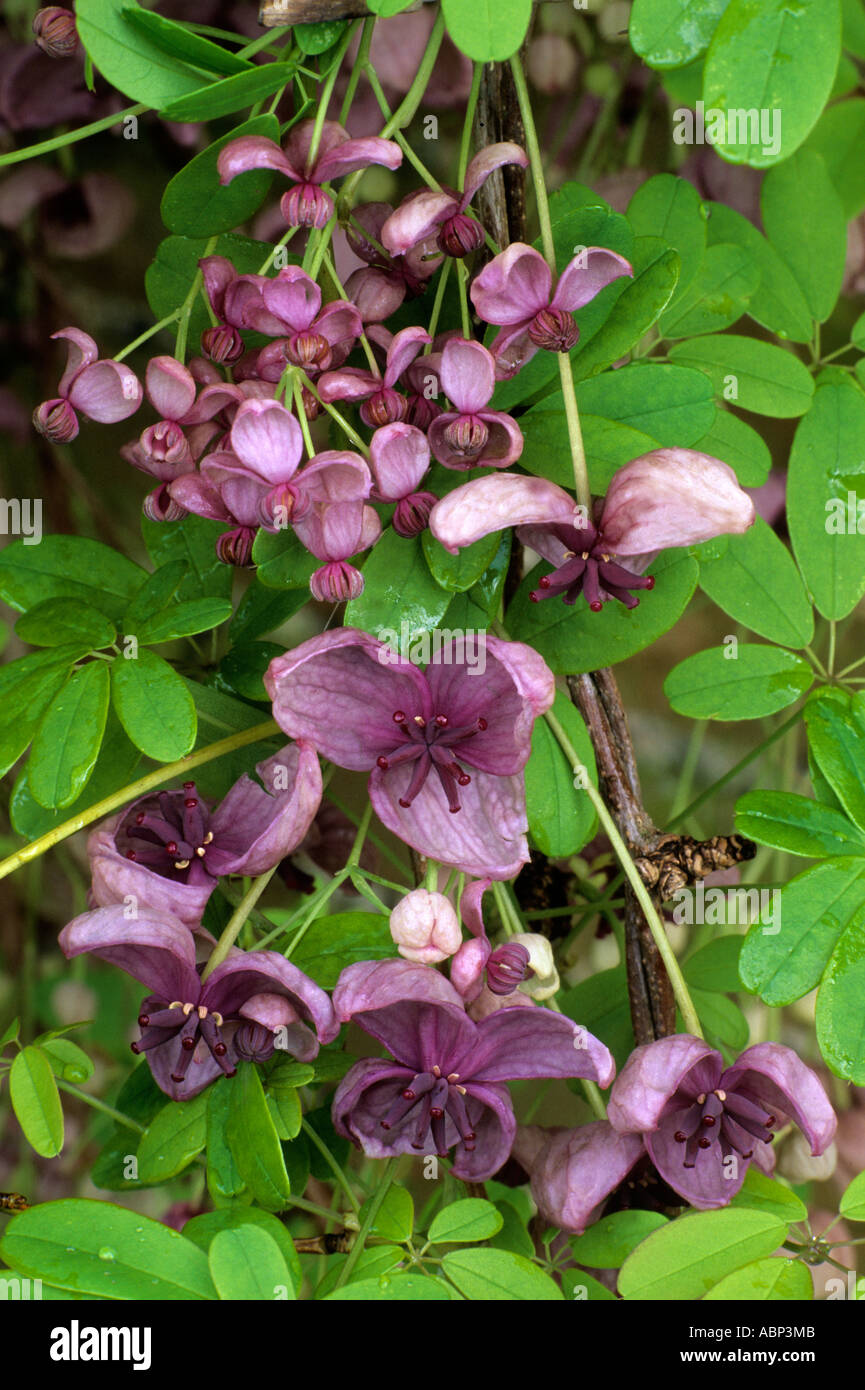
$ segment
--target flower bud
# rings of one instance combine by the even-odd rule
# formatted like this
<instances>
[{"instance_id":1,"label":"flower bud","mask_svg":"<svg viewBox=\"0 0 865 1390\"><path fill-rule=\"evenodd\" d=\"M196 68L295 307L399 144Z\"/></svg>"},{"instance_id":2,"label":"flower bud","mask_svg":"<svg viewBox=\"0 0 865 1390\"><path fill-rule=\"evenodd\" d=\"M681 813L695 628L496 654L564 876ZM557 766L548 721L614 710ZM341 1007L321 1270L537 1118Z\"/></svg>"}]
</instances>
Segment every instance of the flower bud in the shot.
<instances>
[{"instance_id":1,"label":"flower bud","mask_svg":"<svg viewBox=\"0 0 865 1390\"><path fill-rule=\"evenodd\" d=\"M450 901L441 893L419 888L407 894L390 914L390 931L401 956L413 962L431 965L438 963L453 955L461 946L462 936L456 912Z\"/></svg>"},{"instance_id":2,"label":"flower bud","mask_svg":"<svg viewBox=\"0 0 865 1390\"><path fill-rule=\"evenodd\" d=\"M314 421L321 414L323 407L320 402L306 386L301 387L301 400L304 413L308 421Z\"/></svg>"},{"instance_id":3,"label":"flower bud","mask_svg":"<svg viewBox=\"0 0 865 1390\"><path fill-rule=\"evenodd\" d=\"M529 964L529 953L524 945L509 941L494 950L487 961L487 984L490 991L497 995L511 995L518 986L532 974Z\"/></svg>"},{"instance_id":4,"label":"flower bud","mask_svg":"<svg viewBox=\"0 0 865 1390\"><path fill-rule=\"evenodd\" d=\"M212 362L218 364L232 363L240 358L245 350L243 340L238 330L233 326L222 324L204 330L201 335L202 352Z\"/></svg>"},{"instance_id":5,"label":"flower bud","mask_svg":"<svg viewBox=\"0 0 865 1390\"><path fill-rule=\"evenodd\" d=\"M259 1023L251 1021L245 1021L240 1024L234 1036L234 1047L239 1057L245 1061L261 1063L269 1059L273 1054L275 1048L274 1035L270 1029Z\"/></svg>"},{"instance_id":6,"label":"flower bud","mask_svg":"<svg viewBox=\"0 0 865 1390\"><path fill-rule=\"evenodd\" d=\"M421 430L425 433L434 419L444 412L444 408L437 402L419 393L415 393L408 398L408 405L405 417L406 422Z\"/></svg>"},{"instance_id":7,"label":"flower bud","mask_svg":"<svg viewBox=\"0 0 865 1390\"><path fill-rule=\"evenodd\" d=\"M142 505L142 511L149 520L156 522L163 522L180 520L188 514L186 509L171 496L168 484L163 483L151 491L145 498Z\"/></svg>"},{"instance_id":8,"label":"flower bud","mask_svg":"<svg viewBox=\"0 0 865 1390\"><path fill-rule=\"evenodd\" d=\"M550 351L567 352L575 345L579 337L579 330L573 316L565 310L547 307L537 313L528 328L528 336L535 345Z\"/></svg>"},{"instance_id":9,"label":"flower bud","mask_svg":"<svg viewBox=\"0 0 865 1390\"><path fill-rule=\"evenodd\" d=\"M392 423L402 422L405 418L408 408L408 402L405 396L391 388L383 386L359 406L359 413L362 420L369 428L376 429Z\"/></svg>"},{"instance_id":10,"label":"flower bud","mask_svg":"<svg viewBox=\"0 0 865 1390\"><path fill-rule=\"evenodd\" d=\"M286 343L286 357L293 365L308 369L313 368L321 371L326 370L331 365L332 357L331 345L323 335L310 331L295 333Z\"/></svg>"},{"instance_id":11,"label":"flower bud","mask_svg":"<svg viewBox=\"0 0 865 1390\"><path fill-rule=\"evenodd\" d=\"M478 221L463 213L457 213L442 224L437 237L437 246L444 253L454 258L462 258L483 246L485 239L484 229Z\"/></svg>"},{"instance_id":12,"label":"flower bud","mask_svg":"<svg viewBox=\"0 0 865 1390\"><path fill-rule=\"evenodd\" d=\"M393 530L399 535L408 538L418 535L427 528L431 509L439 499L429 491L410 494L398 501L392 519Z\"/></svg>"},{"instance_id":13,"label":"flower bud","mask_svg":"<svg viewBox=\"0 0 865 1390\"><path fill-rule=\"evenodd\" d=\"M528 953L528 974L525 980L520 986L520 991L537 1000L545 1000L557 992L560 982L558 972L556 968L551 944L547 938L539 934L531 933L518 933L509 940L508 945L522 945Z\"/></svg>"},{"instance_id":14,"label":"flower bud","mask_svg":"<svg viewBox=\"0 0 865 1390\"><path fill-rule=\"evenodd\" d=\"M274 486L262 500L259 510L262 525L269 531L285 530L289 524L299 519L309 511L309 500L293 483L281 483Z\"/></svg>"},{"instance_id":15,"label":"flower bud","mask_svg":"<svg viewBox=\"0 0 865 1390\"><path fill-rule=\"evenodd\" d=\"M834 1173L838 1159L838 1151L833 1141L820 1156L812 1156L809 1140L798 1129L794 1129L781 1144L777 1159L778 1172L793 1183L820 1182L828 1180Z\"/></svg>"},{"instance_id":16,"label":"flower bud","mask_svg":"<svg viewBox=\"0 0 865 1390\"><path fill-rule=\"evenodd\" d=\"M224 563L233 565L237 567L246 567L250 565L252 560L252 549L256 531L249 527L242 526L224 533L217 539L216 550L219 559Z\"/></svg>"},{"instance_id":17,"label":"flower bud","mask_svg":"<svg viewBox=\"0 0 865 1390\"><path fill-rule=\"evenodd\" d=\"M33 20L32 28L37 44L47 56L54 58L68 58L76 52L78 45L78 38L74 14L64 7L52 6L38 10Z\"/></svg>"},{"instance_id":18,"label":"flower bud","mask_svg":"<svg viewBox=\"0 0 865 1390\"><path fill-rule=\"evenodd\" d=\"M363 592L364 584L363 575L353 566L346 561L330 562L314 572L310 579L310 590L314 598L321 602L336 603L350 600L356 598Z\"/></svg>"},{"instance_id":19,"label":"flower bud","mask_svg":"<svg viewBox=\"0 0 865 1390\"><path fill-rule=\"evenodd\" d=\"M183 430L175 421L164 420L145 428L140 437L140 447L150 459L171 464L192 464L191 452Z\"/></svg>"},{"instance_id":20,"label":"flower bud","mask_svg":"<svg viewBox=\"0 0 865 1390\"><path fill-rule=\"evenodd\" d=\"M489 439L489 429L485 422L475 415L460 415L444 428L445 441L453 451L467 458L473 458L483 450Z\"/></svg>"},{"instance_id":21,"label":"flower bud","mask_svg":"<svg viewBox=\"0 0 865 1390\"><path fill-rule=\"evenodd\" d=\"M68 401L62 398L54 398L39 405L33 413L32 419L35 429L53 443L67 443L77 437L79 430L79 423L75 411Z\"/></svg>"},{"instance_id":22,"label":"flower bud","mask_svg":"<svg viewBox=\"0 0 865 1390\"><path fill-rule=\"evenodd\" d=\"M564 35L548 33L533 39L529 47L527 57L527 73L534 87L544 94L551 95L569 91L572 87L577 74L578 58L573 44Z\"/></svg>"},{"instance_id":23,"label":"flower bud","mask_svg":"<svg viewBox=\"0 0 865 1390\"><path fill-rule=\"evenodd\" d=\"M325 226L333 212L333 204L331 199L318 185L310 183L298 183L282 196L280 203L280 210L286 222L290 227L321 228Z\"/></svg>"}]
</instances>

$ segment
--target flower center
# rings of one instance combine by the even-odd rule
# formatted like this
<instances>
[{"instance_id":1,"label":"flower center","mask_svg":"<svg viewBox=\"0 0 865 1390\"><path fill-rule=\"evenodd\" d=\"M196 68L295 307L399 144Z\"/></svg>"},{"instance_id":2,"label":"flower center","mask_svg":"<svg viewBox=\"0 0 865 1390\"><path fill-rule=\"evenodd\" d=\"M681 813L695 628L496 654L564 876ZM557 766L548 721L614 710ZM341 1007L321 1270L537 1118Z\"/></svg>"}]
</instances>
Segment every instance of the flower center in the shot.
<instances>
[{"instance_id":1,"label":"flower center","mask_svg":"<svg viewBox=\"0 0 865 1390\"><path fill-rule=\"evenodd\" d=\"M556 352L567 352L574 346L579 337L579 330L573 316L567 311L550 306L540 310L532 320L527 331L530 339L537 347Z\"/></svg>"},{"instance_id":2,"label":"flower center","mask_svg":"<svg viewBox=\"0 0 865 1390\"><path fill-rule=\"evenodd\" d=\"M166 1005L157 1004L150 1012L142 1012L137 1019L143 1034L138 1041L131 1044L131 1049L136 1055L171 1041L179 1040L180 1045L170 1078L178 1084L184 1080L199 1040L203 1041L223 1072L228 1076L236 1075L236 1067L228 1056L228 1046L220 1035L224 1020L221 1014L202 1005L189 1002L174 1001Z\"/></svg>"},{"instance_id":3,"label":"flower center","mask_svg":"<svg viewBox=\"0 0 865 1390\"><path fill-rule=\"evenodd\" d=\"M529 595L534 603L560 595L566 605L573 605L581 593L585 594L588 605L593 612L600 612L607 598L614 598L632 610L639 602L630 590L651 590L655 583L654 577L635 574L613 560L601 534L590 524L581 529L560 525L549 527L550 533L569 547L562 564L539 580L538 588Z\"/></svg>"},{"instance_id":4,"label":"flower center","mask_svg":"<svg viewBox=\"0 0 865 1390\"><path fill-rule=\"evenodd\" d=\"M474 458L483 450L489 440L489 428L484 421L474 414L460 415L444 428L444 435L447 443L455 452L466 458Z\"/></svg>"},{"instance_id":5,"label":"flower center","mask_svg":"<svg viewBox=\"0 0 865 1390\"><path fill-rule=\"evenodd\" d=\"M451 727L447 716L439 714L429 721L419 714L409 718L403 710L396 710L392 717L403 738L391 753L377 758L377 766L384 772L404 763L412 762L416 764L410 783L399 804L406 809L410 806L422 788L430 772L434 767L445 794L451 814L461 809L457 787L469 785L471 778L457 760L457 753L461 745L487 729L488 721L480 716L473 723Z\"/></svg>"},{"instance_id":6,"label":"flower center","mask_svg":"<svg viewBox=\"0 0 865 1390\"><path fill-rule=\"evenodd\" d=\"M197 863L207 871L206 855L214 837L209 827L209 812L204 802L200 799L194 782L186 782L181 791L162 791L155 800L155 805L135 811L120 825L114 842L128 860L158 872L166 877L188 882L190 869Z\"/></svg>"},{"instance_id":7,"label":"flower center","mask_svg":"<svg viewBox=\"0 0 865 1390\"><path fill-rule=\"evenodd\" d=\"M719 1145L723 1161L733 1153L746 1160L753 1156L755 1139L768 1144L772 1138L772 1129L778 1120L760 1105L740 1094L717 1089L710 1093L699 1095L694 1103L680 1113L681 1124L674 1134L675 1141L684 1146L683 1164L686 1169L694 1168L700 1151L710 1150L715 1144Z\"/></svg>"},{"instance_id":8,"label":"flower center","mask_svg":"<svg viewBox=\"0 0 865 1390\"><path fill-rule=\"evenodd\" d=\"M441 1066L435 1065L431 1070L414 1075L406 1087L394 1101L380 1123L385 1131L405 1125L412 1128L411 1147L419 1151L427 1150L431 1143L440 1157L446 1157L450 1147L458 1138L447 1139L448 1119L468 1152L475 1148L476 1135L469 1119L465 1101L466 1087L460 1084L459 1074L454 1072L443 1075Z\"/></svg>"}]
</instances>

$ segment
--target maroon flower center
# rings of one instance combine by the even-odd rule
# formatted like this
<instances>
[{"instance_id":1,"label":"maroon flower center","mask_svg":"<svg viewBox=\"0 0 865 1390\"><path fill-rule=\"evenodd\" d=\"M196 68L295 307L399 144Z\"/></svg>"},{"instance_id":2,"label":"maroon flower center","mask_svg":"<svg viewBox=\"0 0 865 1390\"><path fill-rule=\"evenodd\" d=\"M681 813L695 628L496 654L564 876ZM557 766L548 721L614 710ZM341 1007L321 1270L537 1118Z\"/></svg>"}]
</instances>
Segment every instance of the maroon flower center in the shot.
<instances>
[{"instance_id":1,"label":"maroon flower center","mask_svg":"<svg viewBox=\"0 0 865 1390\"><path fill-rule=\"evenodd\" d=\"M474 219L463 213L457 213L442 224L437 237L437 246L444 253L455 258L461 258L483 246L485 240L483 227Z\"/></svg>"},{"instance_id":2,"label":"maroon flower center","mask_svg":"<svg viewBox=\"0 0 865 1390\"><path fill-rule=\"evenodd\" d=\"M699 1095L694 1103L679 1113L679 1124L674 1133L674 1140L683 1146L683 1163L685 1168L694 1168L700 1151L708 1151L718 1144L723 1161L733 1154L747 1161L753 1157L755 1140L769 1144L777 1120L761 1105L738 1093L717 1089L709 1093Z\"/></svg>"},{"instance_id":3,"label":"maroon flower center","mask_svg":"<svg viewBox=\"0 0 865 1390\"><path fill-rule=\"evenodd\" d=\"M405 418L408 410L408 401L405 396L390 387L382 386L360 405L359 410L360 417L369 428L376 429L392 423L402 422Z\"/></svg>"},{"instance_id":4,"label":"maroon flower center","mask_svg":"<svg viewBox=\"0 0 865 1390\"><path fill-rule=\"evenodd\" d=\"M332 363L332 347L323 335L310 330L296 332L286 343L286 357L293 365L324 370Z\"/></svg>"},{"instance_id":5,"label":"maroon flower center","mask_svg":"<svg viewBox=\"0 0 865 1390\"><path fill-rule=\"evenodd\" d=\"M410 718L401 709L393 713L393 720L403 737L390 754L376 758L377 766L384 772L404 763L413 762L415 767L410 783L399 804L406 809L410 806L425 783L430 771L434 768L445 793L451 814L461 810L458 787L469 785L471 778L457 760L460 747L488 727L488 721L481 716L470 724L451 726L447 716L439 714L429 721L419 713Z\"/></svg>"},{"instance_id":6,"label":"maroon flower center","mask_svg":"<svg viewBox=\"0 0 865 1390\"><path fill-rule=\"evenodd\" d=\"M116 847L131 861L156 871L165 877L185 882L189 880L189 871L196 863L207 871L206 856L214 838L210 825L209 811L199 796L194 782L186 782L181 791L159 793L152 808L140 808L123 821L115 837Z\"/></svg>"},{"instance_id":7,"label":"maroon flower center","mask_svg":"<svg viewBox=\"0 0 865 1390\"><path fill-rule=\"evenodd\" d=\"M479 416L471 414L464 414L459 416L446 426L443 433L446 441L454 452L468 459L475 458L487 444L489 437L489 427Z\"/></svg>"},{"instance_id":8,"label":"maroon flower center","mask_svg":"<svg viewBox=\"0 0 865 1390\"><path fill-rule=\"evenodd\" d=\"M141 1039L131 1044L131 1050L137 1055L171 1041L179 1041L179 1047L171 1077L177 1084L184 1080L199 1040L203 1040L213 1058L228 1077L236 1074L236 1067L228 1054L230 1049L220 1034L225 1021L220 1013L201 1004L177 1001L166 1004L151 1001L151 1009L139 1015L138 1022L142 1030Z\"/></svg>"},{"instance_id":9,"label":"maroon flower center","mask_svg":"<svg viewBox=\"0 0 865 1390\"><path fill-rule=\"evenodd\" d=\"M600 612L607 596L616 599L630 609L636 608L639 601L630 590L652 590L655 577L635 574L614 561L602 535L590 523L582 528L560 525L549 526L549 533L568 547L562 563L548 575L543 576L530 596L534 603L551 597L561 596L565 604L573 605L581 593L585 594L590 610Z\"/></svg>"},{"instance_id":10,"label":"maroon flower center","mask_svg":"<svg viewBox=\"0 0 865 1390\"><path fill-rule=\"evenodd\" d=\"M565 310L546 306L535 315L528 328L528 336L537 347L556 352L567 352L575 345L579 337L579 330L573 316Z\"/></svg>"},{"instance_id":11,"label":"maroon flower center","mask_svg":"<svg viewBox=\"0 0 865 1390\"><path fill-rule=\"evenodd\" d=\"M471 1152L475 1146L476 1134L470 1122L465 1101L466 1087L460 1084L460 1075L455 1072L444 1075L440 1066L434 1065L431 1070L415 1074L407 1086L402 1090L380 1122L382 1129L389 1131L395 1127L410 1127L412 1131L411 1147L419 1151L428 1150L431 1142L440 1157L446 1157L448 1152L447 1131L447 1117L451 1120L466 1150Z\"/></svg>"}]
</instances>

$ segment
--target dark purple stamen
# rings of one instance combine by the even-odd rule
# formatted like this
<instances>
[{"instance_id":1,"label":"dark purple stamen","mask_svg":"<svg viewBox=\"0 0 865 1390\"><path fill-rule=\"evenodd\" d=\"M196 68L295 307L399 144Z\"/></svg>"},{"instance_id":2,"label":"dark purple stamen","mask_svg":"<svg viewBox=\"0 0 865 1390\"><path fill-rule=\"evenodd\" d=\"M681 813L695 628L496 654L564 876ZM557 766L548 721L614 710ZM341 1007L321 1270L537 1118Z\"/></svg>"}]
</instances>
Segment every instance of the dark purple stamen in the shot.
<instances>
[{"instance_id":1,"label":"dark purple stamen","mask_svg":"<svg viewBox=\"0 0 865 1390\"><path fill-rule=\"evenodd\" d=\"M175 1000L171 1004L156 1003L155 1007L139 1015L138 1022L142 1030L141 1039L131 1044L131 1050L137 1055L174 1040L180 1043L171 1079L179 1084L184 1079L199 1041L203 1041L223 1072L228 1076L235 1076L236 1066L229 1058L229 1049L221 1034L224 1020L221 1014L203 1007Z\"/></svg>"},{"instance_id":2,"label":"dark purple stamen","mask_svg":"<svg viewBox=\"0 0 865 1390\"><path fill-rule=\"evenodd\" d=\"M141 864L175 881L188 882L191 868L197 864L206 870L208 850L213 840L208 809L198 795L195 783L185 783L181 791L162 791L121 822L115 837L116 846L130 861Z\"/></svg>"},{"instance_id":3,"label":"dark purple stamen","mask_svg":"<svg viewBox=\"0 0 865 1390\"><path fill-rule=\"evenodd\" d=\"M685 1146L683 1164L689 1169L695 1166L699 1150L706 1151L719 1144L723 1162L734 1153L746 1161L753 1156L756 1139L765 1144L771 1143L773 1127L778 1121L760 1105L743 1095L718 1089L707 1094L700 1094L688 1108L680 1112L680 1123L674 1134L675 1141Z\"/></svg>"},{"instance_id":4,"label":"dark purple stamen","mask_svg":"<svg viewBox=\"0 0 865 1390\"><path fill-rule=\"evenodd\" d=\"M403 736L403 742L396 745L393 751L377 758L376 765L384 772L404 763L412 762L416 765L408 787L398 803L408 809L425 783L430 771L434 768L445 794L451 814L461 810L458 787L468 786L472 779L457 760L462 745L488 728L488 721L481 716L472 723L451 728L447 715L439 714L429 721L419 714L409 719L403 710L396 710L393 715L393 721Z\"/></svg>"},{"instance_id":5,"label":"dark purple stamen","mask_svg":"<svg viewBox=\"0 0 865 1390\"><path fill-rule=\"evenodd\" d=\"M573 605L582 592L592 612L600 612L604 602L603 592L631 609L636 607L639 601L630 590L652 590L655 577L635 574L611 559L610 548L592 524L588 522L580 528L564 524L551 525L547 530L567 547L567 553L561 564L549 574L542 577L530 597L533 602L539 602L547 598L561 596L565 604Z\"/></svg>"},{"instance_id":6,"label":"dark purple stamen","mask_svg":"<svg viewBox=\"0 0 865 1390\"><path fill-rule=\"evenodd\" d=\"M416 1074L406 1088L402 1090L380 1122L382 1129L389 1131L410 1119L412 1131L411 1146L418 1151L428 1150L431 1145L440 1157L445 1157L448 1151L447 1122L449 1117L467 1151L474 1150L476 1135L469 1120L464 1098L466 1089L459 1084L459 1075L453 1072L444 1078L439 1067L435 1067L430 1071Z\"/></svg>"}]
</instances>

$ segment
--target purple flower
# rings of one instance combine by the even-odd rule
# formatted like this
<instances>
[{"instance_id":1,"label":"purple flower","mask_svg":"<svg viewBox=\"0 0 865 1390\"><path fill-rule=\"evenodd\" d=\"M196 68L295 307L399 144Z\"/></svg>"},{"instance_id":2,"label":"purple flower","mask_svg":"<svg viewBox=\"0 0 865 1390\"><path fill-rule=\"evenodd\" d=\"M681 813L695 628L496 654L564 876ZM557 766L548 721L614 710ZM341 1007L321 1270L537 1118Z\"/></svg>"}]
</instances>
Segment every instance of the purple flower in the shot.
<instances>
[{"instance_id":1,"label":"purple flower","mask_svg":"<svg viewBox=\"0 0 865 1390\"><path fill-rule=\"evenodd\" d=\"M378 962L361 962L344 969L332 997L339 1021L352 1021L386 1047L394 1062L367 1058L355 1064L338 1087L332 1106L336 1131L356 1142L370 1158L409 1152L445 1155L455 1146L453 1175L480 1182L492 1176L508 1158L517 1124L504 1082L517 1079L583 1077L607 1087L616 1073L613 1058L603 1043L564 1017L544 1009L506 1008L477 1024L468 1017L458 992L432 967L394 959Z\"/></svg>"},{"instance_id":2,"label":"purple flower","mask_svg":"<svg viewBox=\"0 0 865 1390\"><path fill-rule=\"evenodd\" d=\"M87 952L124 970L149 990L138 1018L142 1033L132 1052L144 1052L157 1085L176 1102L194 1097L221 1074L235 1075L238 1059L263 1061L272 1055L276 1043L303 1061L316 1057L320 1043L332 1042L339 1030L327 993L277 952L233 950L203 984L196 968L195 941L185 926L167 912L149 910L130 923L122 907L110 907L78 916L62 930L58 941L68 959Z\"/></svg>"},{"instance_id":3,"label":"purple flower","mask_svg":"<svg viewBox=\"0 0 865 1390\"><path fill-rule=\"evenodd\" d=\"M306 548L325 564L310 577L310 591L317 600L330 603L344 602L357 597L363 592L364 582L362 573L348 562L349 558L374 545L381 535L381 522L374 508L359 500L331 502L325 501L315 503L306 514L296 521L294 529ZM329 456L326 452L312 461L326 468ZM347 455L334 453L333 460L338 461Z\"/></svg>"},{"instance_id":4,"label":"purple flower","mask_svg":"<svg viewBox=\"0 0 865 1390\"><path fill-rule=\"evenodd\" d=\"M638 1047L624 1067L611 1094L608 1109L609 1121L620 1134L642 1134L649 1154L661 1177L692 1206L705 1210L726 1205L740 1189L751 1161L767 1173L773 1169L774 1155L770 1146L774 1130L792 1121L803 1131L815 1156L823 1153L835 1136L836 1118L819 1077L789 1048L776 1043L760 1043L745 1050L734 1065L725 1069L721 1054L691 1035L681 1034Z\"/></svg>"},{"instance_id":5,"label":"purple flower","mask_svg":"<svg viewBox=\"0 0 865 1390\"><path fill-rule=\"evenodd\" d=\"M511 377L541 348L552 351L567 352L578 341L579 331L571 315L588 303L613 280L633 273L630 265L624 258L609 250L593 247L583 249L563 271L553 292L551 271L541 253L523 243L513 243L486 266L470 287L471 297L478 314L485 322L504 327L491 345L499 377Z\"/></svg>"},{"instance_id":6,"label":"purple flower","mask_svg":"<svg viewBox=\"0 0 865 1390\"><path fill-rule=\"evenodd\" d=\"M532 979L537 974L542 975L544 988L539 992L533 987L530 992L534 997L546 998L556 992L560 984L550 945L546 938L529 933L518 933L494 949L488 938L482 914L482 899L490 884L489 877L472 882L464 891L460 903L461 919L473 938L461 944L452 961L450 969L451 982L467 1004L474 1003L486 988L493 996L511 998L523 983ZM510 1000L514 1003L527 1001L527 994Z\"/></svg>"},{"instance_id":7,"label":"purple flower","mask_svg":"<svg viewBox=\"0 0 865 1390\"><path fill-rule=\"evenodd\" d=\"M435 250L435 243L422 243L403 254L391 255L381 244L382 227L394 211L387 203L371 203L355 207L345 231L351 250L367 264L351 274L345 284L346 295L357 306L364 323L377 323L388 319L400 306L407 295L418 296L424 293L427 282L441 263L441 256Z\"/></svg>"},{"instance_id":8,"label":"purple flower","mask_svg":"<svg viewBox=\"0 0 865 1390\"><path fill-rule=\"evenodd\" d=\"M38 9L33 19L32 30L39 48L50 58L66 58L72 56L78 48L78 38L74 14L65 8L56 5Z\"/></svg>"},{"instance_id":9,"label":"purple flower","mask_svg":"<svg viewBox=\"0 0 865 1390\"><path fill-rule=\"evenodd\" d=\"M555 679L540 656L524 644L485 637L483 672L469 665L464 643L453 641L443 646L424 673L385 643L357 629L345 628L310 640L272 662L264 678L278 724L293 736L308 739L335 765L354 770L370 770L369 792L375 811L386 826L421 853L466 872L501 879L513 877L528 859L523 769L528 758L534 721L551 706Z\"/></svg>"},{"instance_id":10,"label":"purple flower","mask_svg":"<svg viewBox=\"0 0 865 1390\"><path fill-rule=\"evenodd\" d=\"M625 1179L645 1153L639 1135L618 1133L607 1121L596 1121L573 1129L518 1126L513 1146L512 1154L530 1176L532 1194L543 1220L563 1230L580 1234L597 1219L607 1198Z\"/></svg>"},{"instance_id":11,"label":"purple flower","mask_svg":"<svg viewBox=\"0 0 865 1390\"><path fill-rule=\"evenodd\" d=\"M221 182L228 185L238 174L254 169L273 169L288 178L295 186L281 198L280 207L287 224L292 227L323 228L333 214L333 201L320 185L342 176L374 164L396 169L402 162L402 151L397 143L377 137L352 139L342 126L332 121L324 121L315 157L310 158L315 120L305 120L293 128L282 150L274 141L258 136L246 136L232 142L221 151L218 160L218 169Z\"/></svg>"},{"instance_id":12,"label":"purple flower","mask_svg":"<svg viewBox=\"0 0 865 1390\"><path fill-rule=\"evenodd\" d=\"M328 402L347 400L362 402L359 413L364 423L373 429L404 420L408 409L408 399L395 390L396 382L418 355L422 347L432 341L422 327L408 327L390 338L386 351L386 364L383 377L357 367L327 372L320 379L318 387L322 400Z\"/></svg>"},{"instance_id":13,"label":"purple flower","mask_svg":"<svg viewBox=\"0 0 865 1390\"><path fill-rule=\"evenodd\" d=\"M142 400L142 387L136 376L127 366L109 359L98 359L98 348L94 340L81 330L71 327L53 333L52 338L66 339L69 344L66 368L58 385L58 397L42 403L34 412L33 423L39 432L54 442L69 442L77 436L79 427L76 412L99 423L116 423L134 414Z\"/></svg>"},{"instance_id":14,"label":"purple flower","mask_svg":"<svg viewBox=\"0 0 865 1390\"><path fill-rule=\"evenodd\" d=\"M494 391L496 362L491 353L479 343L452 337L444 346L439 373L441 387L456 409L438 415L429 426L429 440L432 451L440 463L451 469L464 470L480 466L503 468L515 462L523 451L523 437L518 425L509 415L485 409Z\"/></svg>"},{"instance_id":15,"label":"purple flower","mask_svg":"<svg viewBox=\"0 0 865 1390\"><path fill-rule=\"evenodd\" d=\"M395 423L376 430L370 442L370 465L375 481L374 495L378 500L397 503L392 520L393 530L403 537L415 536L425 529L432 509L438 499L433 493L416 491L430 465L430 449L425 436L420 430L408 424Z\"/></svg>"},{"instance_id":16,"label":"purple flower","mask_svg":"<svg viewBox=\"0 0 865 1390\"><path fill-rule=\"evenodd\" d=\"M690 449L668 448L653 451L624 466L613 477L594 523L565 490L546 479L499 473L460 486L435 505L430 517L431 532L452 553L489 533L514 525L521 540L555 567L530 595L534 601L561 595L565 604L574 604L582 592L593 612L613 597L631 609L639 603L631 591L653 588L654 579L641 573L657 552L671 546L689 546L723 534L741 534L754 522L753 500L739 486L733 470L721 461ZM635 557L635 570L625 569L614 557Z\"/></svg>"},{"instance_id":17,"label":"purple flower","mask_svg":"<svg viewBox=\"0 0 865 1390\"><path fill-rule=\"evenodd\" d=\"M87 846L92 870L92 899L99 908L126 903L142 909L171 913L190 928L196 928L219 876L230 874L257 875L279 863L306 835L319 806L322 788L320 766L313 746L299 740L256 766L257 781L245 773L213 811L199 795L194 782L185 782L182 789L145 796L91 832Z\"/></svg>"},{"instance_id":18,"label":"purple flower","mask_svg":"<svg viewBox=\"0 0 865 1390\"><path fill-rule=\"evenodd\" d=\"M477 249L485 243L483 226L467 214L467 209L477 191L495 169L507 164L515 164L527 168L529 161L525 151L515 143L505 142L489 146L473 157L466 171L464 190L460 193L452 190L422 190L409 196L383 224L380 238L387 250L394 254L406 254L415 246L435 236L440 250L451 257L460 258Z\"/></svg>"},{"instance_id":19,"label":"purple flower","mask_svg":"<svg viewBox=\"0 0 865 1390\"><path fill-rule=\"evenodd\" d=\"M125 446L119 451L126 461L164 482L170 482L194 469L194 456L180 423L193 407L196 395L196 383L188 368L173 357L160 356L149 360L145 376L145 392L149 402L161 417L157 424L146 427L137 442Z\"/></svg>"}]
</instances>

